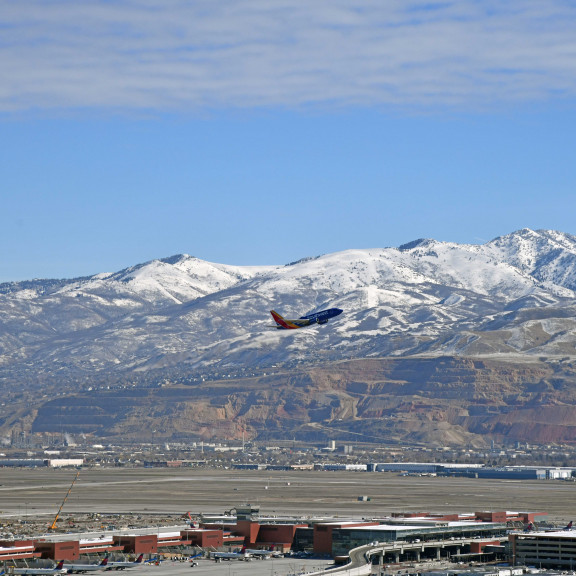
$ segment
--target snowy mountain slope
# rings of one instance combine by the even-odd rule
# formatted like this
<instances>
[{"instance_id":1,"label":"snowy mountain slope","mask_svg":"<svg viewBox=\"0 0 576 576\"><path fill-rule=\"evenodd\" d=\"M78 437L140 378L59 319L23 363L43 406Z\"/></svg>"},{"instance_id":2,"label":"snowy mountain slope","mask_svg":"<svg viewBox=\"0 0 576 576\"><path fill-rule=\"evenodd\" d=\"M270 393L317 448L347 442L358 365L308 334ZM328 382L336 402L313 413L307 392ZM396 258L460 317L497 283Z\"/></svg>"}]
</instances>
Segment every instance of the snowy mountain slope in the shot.
<instances>
[{"instance_id":1,"label":"snowy mountain slope","mask_svg":"<svg viewBox=\"0 0 576 576\"><path fill-rule=\"evenodd\" d=\"M118 297L123 298L131 297L135 301L142 301L149 305L164 305L174 303L181 303L222 290L262 272L270 270L272 267L249 267L231 266L206 262L183 254L134 266L113 274L98 274L85 281L69 284L56 292L57 295L76 297L87 295L106 297L111 301Z\"/></svg>"},{"instance_id":2,"label":"snowy mountain slope","mask_svg":"<svg viewBox=\"0 0 576 576\"><path fill-rule=\"evenodd\" d=\"M187 255L180 255L160 260L155 260L114 273L101 273L93 276L68 280L38 280L0 285L0 365L14 359L25 358L39 350L41 355L52 354L60 345L73 346L76 340L84 349L87 344L80 344L83 335L100 326L110 325L128 315L135 312L146 314L169 305L178 304L200 298L271 269L271 267L243 267L209 263Z\"/></svg>"},{"instance_id":3,"label":"snowy mountain slope","mask_svg":"<svg viewBox=\"0 0 576 576\"><path fill-rule=\"evenodd\" d=\"M516 268L531 275L534 279L553 289L560 286L571 291L576 289L576 236L553 231L524 229L517 232L496 239L484 246L484 251L490 254L496 259L507 261Z\"/></svg>"},{"instance_id":4,"label":"snowy mountain slope","mask_svg":"<svg viewBox=\"0 0 576 576\"><path fill-rule=\"evenodd\" d=\"M463 245L420 239L397 248L351 250L305 259L287 266L243 267L208 263L186 255L157 260L113 273L66 281L40 281L0 286L0 364L13 374L21 368L55 374L113 370L138 371L182 365L193 371L230 370L305 362L335 361L347 358L419 354L498 355L574 355L576 340L576 238L559 232L522 230L481 245ZM276 331L268 311L274 309L288 318L335 306L345 311L327 325L292 331Z\"/></svg>"}]
</instances>

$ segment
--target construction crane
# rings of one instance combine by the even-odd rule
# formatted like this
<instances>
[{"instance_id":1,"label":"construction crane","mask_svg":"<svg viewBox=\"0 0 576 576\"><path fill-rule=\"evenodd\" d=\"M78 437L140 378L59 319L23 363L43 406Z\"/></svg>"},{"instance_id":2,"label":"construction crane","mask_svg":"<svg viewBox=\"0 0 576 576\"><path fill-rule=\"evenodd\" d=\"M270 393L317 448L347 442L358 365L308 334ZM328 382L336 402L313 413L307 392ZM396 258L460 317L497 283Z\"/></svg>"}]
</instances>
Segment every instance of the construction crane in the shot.
<instances>
[{"instance_id":1,"label":"construction crane","mask_svg":"<svg viewBox=\"0 0 576 576\"><path fill-rule=\"evenodd\" d=\"M77 480L81 470L79 469L76 474L66 494L51 525L49 526L48 530L54 530L56 527L58 519L65 503L76 481Z\"/></svg>"}]
</instances>

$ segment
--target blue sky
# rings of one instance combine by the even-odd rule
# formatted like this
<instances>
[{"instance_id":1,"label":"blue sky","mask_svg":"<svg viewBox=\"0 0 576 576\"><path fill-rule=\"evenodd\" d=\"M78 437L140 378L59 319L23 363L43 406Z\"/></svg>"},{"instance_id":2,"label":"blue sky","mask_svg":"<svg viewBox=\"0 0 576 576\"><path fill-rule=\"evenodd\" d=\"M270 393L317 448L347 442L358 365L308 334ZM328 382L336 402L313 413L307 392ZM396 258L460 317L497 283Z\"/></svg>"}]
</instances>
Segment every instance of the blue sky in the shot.
<instances>
[{"instance_id":1,"label":"blue sky","mask_svg":"<svg viewBox=\"0 0 576 576\"><path fill-rule=\"evenodd\" d=\"M407 0L320 0L313 3L293 0L154 1L150 0L82 1L0 0L0 125L1 135L0 281L89 275L179 253L228 264L283 264L300 258L352 248L396 246L420 237L464 243L480 243L524 227L553 229L576 234L576 2L557 0L423 2Z\"/></svg>"}]
</instances>

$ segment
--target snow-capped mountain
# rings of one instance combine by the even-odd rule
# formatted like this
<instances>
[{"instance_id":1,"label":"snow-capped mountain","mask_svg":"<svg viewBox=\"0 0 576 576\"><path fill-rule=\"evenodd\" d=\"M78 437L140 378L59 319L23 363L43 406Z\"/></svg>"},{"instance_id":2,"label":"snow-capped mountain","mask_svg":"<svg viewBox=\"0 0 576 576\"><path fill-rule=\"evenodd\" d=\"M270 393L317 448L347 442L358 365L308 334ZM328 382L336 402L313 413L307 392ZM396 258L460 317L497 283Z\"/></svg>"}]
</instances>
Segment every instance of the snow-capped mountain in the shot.
<instances>
[{"instance_id":1,"label":"snow-capped mountain","mask_svg":"<svg viewBox=\"0 0 576 576\"><path fill-rule=\"evenodd\" d=\"M23 371L48 377L109 371L138 371L182 365L193 371L269 366L297 362L318 362L367 357L452 354L465 355L574 356L576 341L576 237L560 232L522 230L481 245L465 245L421 239L399 247L351 250L306 259L284 266L251 267L214 264L184 255L148 262L117 272L70 280L38 280L0 285L0 369L13 380ZM276 330L268 311L273 309L290 318L331 307L343 308L344 313L326 325L291 331Z\"/></svg>"}]
</instances>

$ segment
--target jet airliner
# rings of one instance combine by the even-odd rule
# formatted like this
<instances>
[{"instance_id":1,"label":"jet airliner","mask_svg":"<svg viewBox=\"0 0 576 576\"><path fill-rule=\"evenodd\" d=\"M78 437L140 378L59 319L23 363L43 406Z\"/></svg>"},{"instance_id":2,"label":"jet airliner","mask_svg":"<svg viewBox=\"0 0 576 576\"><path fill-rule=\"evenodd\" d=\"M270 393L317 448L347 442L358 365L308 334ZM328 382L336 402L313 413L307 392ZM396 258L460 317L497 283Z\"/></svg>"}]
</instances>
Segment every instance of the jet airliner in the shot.
<instances>
[{"instance_id":1,"label":"jet airliner","mask_svg":"<svg viewBox=\"0 0 576 576\"><path fill-rule=\"evenodd\" d=\"M105 558L98 564L86 564L64 563L63 568L70 574L83 574L87 572L92 572L94 571L107 570L108 560L109 559Z\"/></svg>"},{"instance_id":2,"label":"jet airliner","mask_svg":"<svg viewBox=\"0 0 576 576\"><path fill-rule=\"evenodd\" d=\"M67 570L63 566L65 561L61 560L55 567L51 568L40 568L18 567L10 568L9 570L11 574L22 576L49 576L59 574L66 574Z\"/></svg>"},{"instance_id":3,"label":"jet airliner","mask_svg":"<svg viewBox=\"0 0 576 576\"><path fill-rule=\"evenodd\" d=\"M248 561L250 560L250 554L247 553L245 545L239 552L210 552L210 558L214 559L216 563L222 560L232 560L232 559Z\"/></svg>"},{"instance_id":4,"label":"jet airliner","mask_svg":"<svg viewBox=\"0 0 576 576\"><path fill-rule=\"evenodd\" d=\"M107 570L124 570L124 569L138 566L143 563L143 554L140 554L135 561L108 561L107 566Z\"/></svg>"},{"instance_id":5,"label":"jet airliner","mask_svg":"<svg viewBox=\"0 0 576 576\"><path fill-rule=\"evenodd\" d=\"M273 310L270 312L276 323L276 329L295 329L316 324L323 324L327 323L329 319L339 315L344 311L336 307L329 309L303 316L298 319L286 319Z\"/></svg>"}]
</instances>

